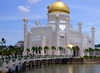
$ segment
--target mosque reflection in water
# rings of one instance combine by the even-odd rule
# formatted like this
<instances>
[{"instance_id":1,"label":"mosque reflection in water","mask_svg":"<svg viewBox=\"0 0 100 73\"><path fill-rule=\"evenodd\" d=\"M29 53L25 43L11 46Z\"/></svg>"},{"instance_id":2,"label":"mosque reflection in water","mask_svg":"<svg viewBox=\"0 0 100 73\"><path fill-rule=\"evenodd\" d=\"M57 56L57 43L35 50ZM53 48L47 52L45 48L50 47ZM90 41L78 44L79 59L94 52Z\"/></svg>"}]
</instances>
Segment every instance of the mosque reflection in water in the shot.
<instances>
[{"instance_id":1,"label":"mosque reflection in water","mask_svg":"<svg viewBox=\"0 0 100 73\"><path fill-rule=\"evenodd\" d=\"M100 64L68 64L64 65L54 65L45 66L43 67L44 66L41 67L36 68L38 67L35 68L27 69L22 70L19 72L17 73L100 73Z\"/></svg>"}]
</instances>

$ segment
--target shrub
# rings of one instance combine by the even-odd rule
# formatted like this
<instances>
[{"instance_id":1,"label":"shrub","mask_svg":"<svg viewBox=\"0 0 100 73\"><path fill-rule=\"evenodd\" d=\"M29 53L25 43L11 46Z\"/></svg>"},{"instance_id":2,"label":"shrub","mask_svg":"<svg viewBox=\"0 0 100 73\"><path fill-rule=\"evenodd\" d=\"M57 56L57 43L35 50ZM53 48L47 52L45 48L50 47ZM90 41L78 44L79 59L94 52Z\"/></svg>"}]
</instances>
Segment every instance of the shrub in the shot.
<instances>
[{"instance_id":1,"label":"shrub","mask_svg":"<svg viewBox=\"0 0 100 73\"><path fill-rule=\"evenodd\" d=\"M12 58L15 58L13 55Z\"/></svg>"},{"instance_id":2,"label":"shrub","mask_svg":"<svg viewBox=\"0 0 100 73\"><path fill-rule=\"evenodd\" d=\"M14 61L16 60L11 60Z\"/></svg>"},{"instance_id":3,"label":"shrub","mask_svg":"<svg viewBox=\"0 0 100 73\"><path fill-rule=\"evenodd\" d=\"M85 58L88 58L88 56L86 55L82 56Z\"/></svg>"},{"instance_id":4,"label":"shrub","mask_svg":"<svg viewBox=\"0 0 100 73\"><path fill-rule=\"evenodd\" d=\"M79 58L83 58L81 55Z\"/></svg>"},{"instance_id":5,"label":"shrub","mask_svg":"<svg viewBox=\"0 0 100 73\"><path fill-rule=\"evenodd\" d=\"M22 59L17 59L20 60Z\"/></svg>"},{"instance_id":6,"label":"shrub","mask_svg":"<svg viewBox=\"0 0 100 73\"><path fill-rule=\"evenodd\" d=\"M32 56L31 52L29 55Z\"/></svg>"},{"instance_id":7,"label":"shrub","mask_svg":"<svg viewBox=\"0 0 100 73\"><path fill-rule=\"evenodd\" d=\"M97 56L94 56L94 58L97 58Z\"/></svg>"},{"instance_id":8,"label":"shrub","mask_svg":"<svg viewBox=\"0 0 100 73\"><path fill-rule=\"evenodd\" d=\"M97 57L100 58L100 56Z\"/></svg>"},{"instance_id":9,"label":"shrub","mask_svg":"<svg viewBox=\"0 0 100 73\"><path fill-rule=\"evenodd\" d=\"M90 59L94 57L92 56L91 54L89 57Z\"/></svg>"},{"instance_id":10,"label":"shrub","mask_svg":"<svg viewBox=\"0 0 100 73\"><path fill-rule=\"evenodd\" d=\"M6 61L7 65L9 62L10 61Z\"/></svg>"}]
</instances>

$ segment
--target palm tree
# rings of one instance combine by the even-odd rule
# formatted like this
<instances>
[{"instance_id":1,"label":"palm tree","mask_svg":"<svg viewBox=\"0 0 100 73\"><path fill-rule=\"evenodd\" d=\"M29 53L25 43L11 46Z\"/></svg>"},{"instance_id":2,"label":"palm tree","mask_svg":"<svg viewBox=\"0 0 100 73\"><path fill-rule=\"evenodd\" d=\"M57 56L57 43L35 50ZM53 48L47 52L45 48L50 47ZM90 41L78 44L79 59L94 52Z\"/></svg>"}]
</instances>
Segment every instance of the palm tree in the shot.
<instances>
[{"instance_id":1,"label":"palm tree","mask_svg":"<svg viewBox=\"0 0 100 73\"><path fill-rule=\"evenodd\" d=\"M91 49L92 55L94 55L95 49Z\"/></svg>"},{"instance_id":2,"label":"palm tree","mask_svg":"<svg viewBox=\"0 0 100 73\"><path fill-rule=\"evenodd\" d=\"M3 38L2 37L0 44L2 44L3 47L3 44L7 43L5 42L7 41Z\"/></svg>"},{"instance_id":3,"label":"palm tree","mask_svg":"<svg viewBox=\"0 0 100 73\"><path fill-rule=\"evenodd\" d=\"M95 48L95 55L98 55L99 49Z\"/></svg>"},{"instance_id":4,"label":"palm tree","mask_svg":"<svg viewBox=\"0 0 100 73\"><path fill-rule=\"evenodd\" d=\"M44 51L46 51L45 54L49 49L49 47L48 46L44 46Z\"/></svg>"},{"instance_id":5,"label":"palm tree","mask_svg":"<svg viewBox=\"0 0 100 73\"><path fill-rule=\"evenodd\" d=\"M12 51L8 49L8 51L7 49L5 55L9 57L9 61L10 59L10 55L12 55Z\"/></svg>"},{"instance_id":6,"label":"palm tree","mask_svg":"<svg viewBox=\"0 0 100 73\"><path fill-rule=\"evenodd\" d=\"M86 56L89 51L89 49L85 49L85 50Z\"/></svg>"},{"instance_id":7,"label":"palm tree","mask_svg":"<svg viewBox=\"0 0 100 73\"><path fill-rule=\"evenodd\" d=\"M2 47L1 45L0 49L3 49L3 44L7 43L5 42L7 41L3 38L2 37L0 44L2 44ZM3 56L2 55L2 57L3 57Z\"/></svg>"},{"instance_id":8,"label":"palm tree","mask_svg":"<svg viewBox=\"0 0 100 73\"><path fill-rule=\"evenodd\" d=\"M89 48L89 55L92 55L92 48Z\"/></svg>"},{"instance_id":9,"label":"palm tree","mask_svg":"<svg viewBox=\"0 0 100 73\"><path fill-rule=\"evenodd\" d=\"M2 55L2 50L0 50L0 55Z\"/></svg>"},{"instance_id":10,"label":"palm tree","mask_svg":"<svg viewBox=\"0 0 100 73\"><path fill-rule=\"evenodd\" d=\"M38 50L40 52L40 56L41 54L42 47L40 46L39 45Z\"/></svg>"},{"instance_id":11,"label":"palm tree","mask_svg":"<svg viewBox=\"0 0 100 73\"><path fill-rule=\"evenodd\" d=\"M61 54L61 50L63 50L63 47L59 46L61 47L58 47L60 51L60 56Z\"/></svg>"},{"instance_id":12,"label":"palm tree","mask_svg":"<svg viewBox=\"0 0 100 73\"><path fill-rule=\"evenodd\" d=\"M52 53L54 56L54 50L56 50L56 48L57 47L53 46L51 48L53 52Z\"/></svg>"},{"instance_id":13,"label":"palm tree","mask_svg":"<svg viewBox=\"0 0 100 73\"><path fill-rule=\"evenodd\" d=\"M31 50L33 51L33 55L34 57L34 52L37 50L36 47L33 46Z\"/></svg>"},{"instance_id":14,"label":"palm tree","mask_svg":"<svg viewBox=\"0 0 100 73\"><path fill-rule=\"evenodd\" d=\"M25 50L21 47L18 47L21 57L22 57L22 52Z\"/></svg>"},{"instance_id":15,"label":"palm tree","mask_svg":"<svg viewBox=\"0 0 100 73\"><path fill-rule=\"evenodd\" d=\"M15 58L17 58L17 54L18 56L20 52L18 48L16 47L14 50Z\"/></svg>"},{"instance_id":16,"label":"palm tree","mask_svg":"<svg viewBox=\"0 0 100 73\"><path fill-rule=\"evenodd\" d=\"M2 48L4 47L0 46L0 50L4 49Z\"/></svg>"},{"instance_id":17,"label":"palm tree","mask_svg":"<svg viewBox=\"0 0 100 73\"><path fill-rule=\"evenodd\" d=\"M26 49L27 53L27 57L29 55L30 49L28 48Z\"/></svg>"},{"instance_id":18,"label":"palm tree","mask_svg":"<svg viewBox=\"0 0 100 73\"><path fill-rule=\"evenodd\" d=\"M6 42L6 41L3 37L2 40L1 40L4 45Z\"/></svg>"},{"instance_id":19,"label":"palm tree","mask_svg":"<svg viewBox=\"0 0 100 73\"><path fill-rule=\"evenodd\" d=\"M76 50L76 47L72 47L71 50Z\"/></svg>"},{"instance_id":20,"label":"palm tree","mask_svg":"<svg viewBox=\"0 0 100 73\"><path fill-rule=\"evenodd\" d=\"M77 50L75 46L70 49L73 51L73 55L71 56L75 57L76 55L76 50Z\"/></svg>"}]
</instances>

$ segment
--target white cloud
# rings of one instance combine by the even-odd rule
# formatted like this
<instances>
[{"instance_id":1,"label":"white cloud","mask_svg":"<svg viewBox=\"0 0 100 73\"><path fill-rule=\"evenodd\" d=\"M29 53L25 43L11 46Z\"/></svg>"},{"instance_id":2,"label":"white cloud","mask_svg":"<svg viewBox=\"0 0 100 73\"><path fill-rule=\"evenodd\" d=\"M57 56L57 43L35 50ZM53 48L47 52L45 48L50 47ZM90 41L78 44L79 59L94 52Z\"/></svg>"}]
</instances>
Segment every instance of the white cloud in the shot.
<instances>
[{"instance_id":1,"label":"white cloud","mask_svg":"<svg viewBox=\"0 0 100 73\"><path fill-rule=\"evenodd\" d=\"M27 0L28 3L34 4L38 2L39 1L41 0Z\"/></svg>"},{"instance_id":2,"label":"white cloud","mask_svg":"<svg viewBox=\"0 0 100 73\"><path fill-rule=\"evenodd\" d=\"M24 7L26 6L18 6L17 8L21 11L26 12L30 12L29 8L32 8L29 6Z\"/></svg>"}]
</instances>

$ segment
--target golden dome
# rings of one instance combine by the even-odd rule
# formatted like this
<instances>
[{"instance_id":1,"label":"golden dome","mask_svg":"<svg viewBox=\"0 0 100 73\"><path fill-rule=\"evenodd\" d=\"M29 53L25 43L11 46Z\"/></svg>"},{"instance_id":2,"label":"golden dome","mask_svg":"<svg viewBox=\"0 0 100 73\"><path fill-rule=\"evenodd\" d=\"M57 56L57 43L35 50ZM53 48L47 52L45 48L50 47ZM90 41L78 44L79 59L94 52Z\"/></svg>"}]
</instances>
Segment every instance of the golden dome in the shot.
<instances>
[{"instance_id":1,"label":"golden dome","mask_svg":"<svg viewBox=\"0 0 100 73\"><path fill-rule=\"evenodd\" d=\"M53 3L47 7L48 9L48 13L57 12L59 12L68 13L69 15L70 11L67 5L61 1L57 1Z\"/></svg>"},{"instance_id":2,"label":"golden dome","mask_svg":"<svg viewBox=\"0 0 100 73\"><path fill-rule=\"evenodd\" d=\"M95 27L91 27L91 29L95 29Z\"/></svg>"},{"instance_id":3,"label":"golden dome","mask_svg":"<svg viewBox=\"0 0 100 73\"><path fill-rule=\"evenodd\" d=\"M59 14L54 15L57 17L59 17Z\"/></svg>"},{"instance_id":4,"label":"golden dome","mask_svg":"<svg viewBox=\"0 0 100 73\"><path fill-rule=\"evenodd\" d=\"M39 21L35 21L35 23L39 23Z\"/></svg>"},{"instance_id":5,"label":"golden dome","mask_svg":"<svg viewBox=\"0 0 100 73\"><path fill-rule=\"evenodd\" d=\"M29 33L32 34L32 32Z\"/></svg>"},{"instance_id":6,"label":"golden dome","mask_svg":"<svg viewBox=\"0 0 100 73\"><path fill-rule=\"evenodd\" d=\"M28 21L28 18L24 18L23 21Z\"/></svg>"},{"instance_id":7,"label":"golden dome","mask_svg":"<svg viewBox=\"0 0 100 73\"><path fill-rule=\"evenodd\" d=\"M80 22L78 22L78 26L81 26L83 24Z\"/></svg>"},{"instance_id":8,"label":"golden dome","mask_svg":"<svg viewBox=\"0 0 100 73\"><path fill-rule=\"evenodd\" d=\"M65 20L69 20L69 18L65 18Z\"/></svg>"}]
</instances>

